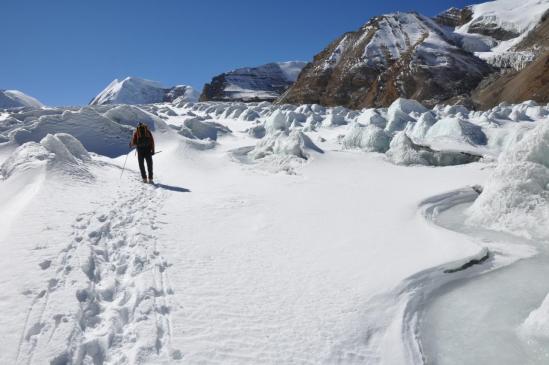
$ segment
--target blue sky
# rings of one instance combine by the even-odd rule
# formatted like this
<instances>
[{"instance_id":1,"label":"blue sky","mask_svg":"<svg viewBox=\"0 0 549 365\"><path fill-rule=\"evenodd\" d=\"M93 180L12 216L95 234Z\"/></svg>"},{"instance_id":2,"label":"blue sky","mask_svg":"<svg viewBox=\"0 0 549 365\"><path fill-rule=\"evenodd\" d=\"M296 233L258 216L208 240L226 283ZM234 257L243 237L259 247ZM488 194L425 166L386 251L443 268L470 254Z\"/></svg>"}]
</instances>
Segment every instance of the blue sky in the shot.
<instances>
[{"instance_id":1,"label":"blue sky","mask_svg":"<svg viewBox=\"0 0 549 365\"><path fill-rule=\"evenodd\" d=\"M428 15L434 15L451 6L461 7L479 1L463 0L385 0L381 1L355 0L328 1L286 0L271 1L233 0L194 1L176 0L5 0L1 5L3 36L1 44L0 71L0 89L18 89L50 105L85 105L113 79L134 76L160 81L166 85L189 84L199 89L215 75L237 67L258 65L273 61L300 60L308 61L331 41L343 33L357 29L372 16L394 11L416 11Z\"/></svg>"}]
</instances>

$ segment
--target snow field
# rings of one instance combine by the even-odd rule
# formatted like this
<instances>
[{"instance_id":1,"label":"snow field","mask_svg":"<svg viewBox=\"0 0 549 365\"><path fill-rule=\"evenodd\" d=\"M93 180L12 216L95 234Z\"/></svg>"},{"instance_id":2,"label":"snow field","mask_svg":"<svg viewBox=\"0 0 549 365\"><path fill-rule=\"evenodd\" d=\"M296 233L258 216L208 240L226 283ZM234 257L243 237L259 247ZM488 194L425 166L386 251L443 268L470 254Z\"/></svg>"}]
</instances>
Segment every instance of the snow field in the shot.
<instances>
[{"instance_id":1,"label":"snow field","mask_svg":"<svg viewBox=\"0 0 549 365\"><path fill-rule=\"evenodd\" d=\"M13 260L0 267L0 288L7 298L0 300L0 326L8 351L0 351L0 362L107 363L136 364L159 363L421 363L422 346L417 337L418 322L425 304L437 288L453 280L482 273L485 266L460 271L461 266L485 256L487 244L429 223L438 213L464 202L472 202L479 194L469 188L447 193L467 185L486 185L477 202L481 216L496 223L505 218L507 211L481 204L484 195L499 194L502 202L523 189L512 184L503 192L485 183L490 174L508 170L508 159L544 164L544 133L539 133L549 114L548 107L529 102L517 105L502 105L485 112L470 111L462 107L437 107L430 111L412 101L398 100L391 108L356 111L312 105L295 106L264 103L170 103L136 106L106 106L67 110L14 111L2 134L8 139L0 147L2 167L2 212L12 211L4 223L0 247L12 250ZM158 149L163 151L155 157L155 175L160 184L156 187L138 184L136 156L130 155L121 180L120 169L126 157L129 135L137 121L145 121L153 128ZM518 249L497 264L509 264L521 255L532 254L532 250ZM526 187L538 192L537 179L543 179L536 166ZM543 194L537 200L540 204L547 199Z\"/></svg>"}]
</instances>

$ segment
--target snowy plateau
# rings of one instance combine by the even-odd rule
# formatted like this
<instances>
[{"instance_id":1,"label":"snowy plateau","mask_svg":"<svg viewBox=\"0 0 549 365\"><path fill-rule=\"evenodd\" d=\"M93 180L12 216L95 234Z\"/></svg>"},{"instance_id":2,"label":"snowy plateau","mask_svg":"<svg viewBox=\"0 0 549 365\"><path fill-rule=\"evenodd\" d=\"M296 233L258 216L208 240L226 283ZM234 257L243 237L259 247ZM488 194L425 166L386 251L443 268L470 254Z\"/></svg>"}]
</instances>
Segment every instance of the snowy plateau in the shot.
<instances>
[{"instance_id":1,"label":"snowy plateau","mask_svg":"<svg viewBox=\"0 0 549 365\"><path fill-rule=\"evenodd\" d=\"M0 112L0 246L5 253L0 266L0 364L441 364L547 364L549 338L548 227L545 223L549 215L549 106L528 102L513 105L503 104L486 111L472 111L460 106L438 106L430 110L414 100L398 99L387 108L355 110L308 105L276 105L269 103L175 102L140 105L106 105L66 108L20 108ZM136 158L126 145L138 120L149 125L156 139L155 186L141 183Z\"/></svg>"}]
</instances>

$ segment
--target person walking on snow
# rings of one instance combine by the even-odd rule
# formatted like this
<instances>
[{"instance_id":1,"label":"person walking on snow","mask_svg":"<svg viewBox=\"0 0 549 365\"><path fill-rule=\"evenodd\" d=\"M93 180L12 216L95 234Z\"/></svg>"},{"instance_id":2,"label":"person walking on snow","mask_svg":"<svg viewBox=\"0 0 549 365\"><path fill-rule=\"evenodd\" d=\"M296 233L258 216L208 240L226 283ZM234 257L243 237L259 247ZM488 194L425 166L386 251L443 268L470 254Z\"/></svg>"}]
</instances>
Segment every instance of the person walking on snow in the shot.
<instances>
[{"instance_id":1,"label":"person walking on snow","mask_svg":"<svg viewBox=\"0 0 549 365\"><path fill-rule=\"evenodd\" d=\"M138 162L143 182L153 184L153 161L152 157L155 153L154 139L146 124L140 122L136 128L135 132L134 132L130 143L130 147L135 146L137 150ZM144 164L146 160L146 164L147 162L148 179Z\"/></svg>"}]
</instances>

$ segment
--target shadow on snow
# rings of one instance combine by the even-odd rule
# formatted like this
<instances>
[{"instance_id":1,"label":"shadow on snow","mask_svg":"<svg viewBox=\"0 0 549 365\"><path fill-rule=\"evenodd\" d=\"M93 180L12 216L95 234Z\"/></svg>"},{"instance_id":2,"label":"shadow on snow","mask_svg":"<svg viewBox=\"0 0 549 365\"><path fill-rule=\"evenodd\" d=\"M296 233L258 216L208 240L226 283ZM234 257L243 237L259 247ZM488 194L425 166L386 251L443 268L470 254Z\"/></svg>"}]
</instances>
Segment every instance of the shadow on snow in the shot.
<instances>
[{"instance_id":1,"label":"shadow on snow","mask_svg":"<svg viewBox=\"0 0 549 365\"><path fill-rule=\"evenodd\" d=\"M160 188L171 191L176 192L191 192L190 190L185 188L181 187L166 185L167 184L154 183L154 186L158 188Z\"/></svg>"}]
</instances>

